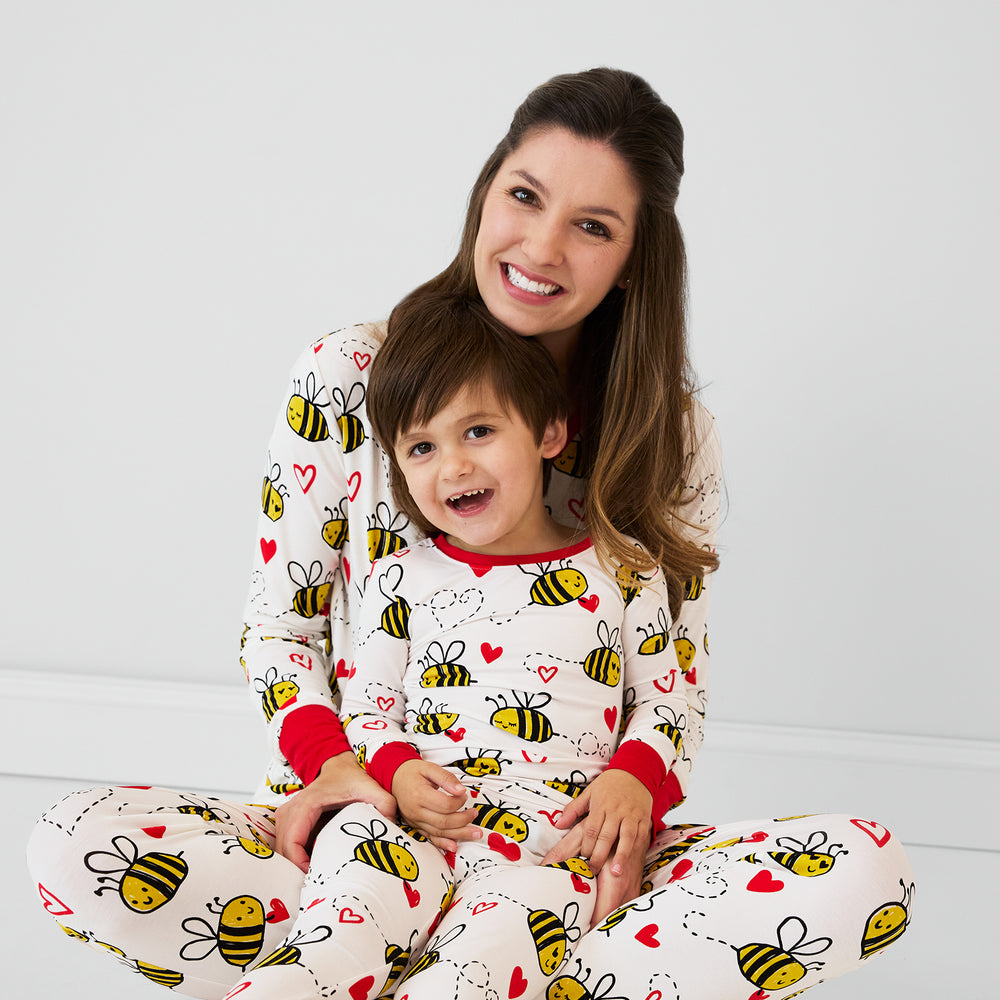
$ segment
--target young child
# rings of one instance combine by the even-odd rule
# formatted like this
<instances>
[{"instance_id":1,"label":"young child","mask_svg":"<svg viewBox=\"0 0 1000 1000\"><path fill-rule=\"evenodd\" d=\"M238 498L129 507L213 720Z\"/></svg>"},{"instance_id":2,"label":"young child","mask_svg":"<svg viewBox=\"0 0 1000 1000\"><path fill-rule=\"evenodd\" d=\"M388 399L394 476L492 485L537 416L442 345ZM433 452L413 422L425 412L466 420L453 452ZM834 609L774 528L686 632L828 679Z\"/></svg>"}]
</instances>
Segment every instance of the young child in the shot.
<instances>
[{"instance_id":1,"label":"young child","mask_svg":"<svg viewBox=\"0 0 1000 1000\"><path fill-rule=\"evenodd\" d=\"M641 579L627 567L607 569L580 527L556 524L542 502L547 466L566 445L566 404L557 369L544 347L502 329L486 312L466 302L417 291L394 311L386 341L373 363L367 398L370 421L390 460L390 480L399 508L432 537L374 562L367 584L343 706L346 734L371 775L395 796L403 822L446 850L459 900L448 909L423 955L406 975L407 996L459 996L461 982L493 983L500 993L535 995L553 978L588 925L596 894L592 869L583 858L539 868L542 859L564 834L558 819L577 795L587 804L594 858L614 843L648 835L649 822L683 797L673 766L682 757L687 704L669 631L667 596L658 572Z\"/></svg>"}]
</instances>

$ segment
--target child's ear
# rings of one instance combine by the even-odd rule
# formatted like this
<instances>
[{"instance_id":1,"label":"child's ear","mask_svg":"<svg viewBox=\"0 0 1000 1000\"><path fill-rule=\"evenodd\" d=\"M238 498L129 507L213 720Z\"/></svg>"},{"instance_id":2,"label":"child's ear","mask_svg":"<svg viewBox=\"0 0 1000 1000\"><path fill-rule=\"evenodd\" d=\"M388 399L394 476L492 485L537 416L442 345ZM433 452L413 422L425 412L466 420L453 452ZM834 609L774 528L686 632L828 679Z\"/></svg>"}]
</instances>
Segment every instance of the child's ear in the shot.
<instances>
[{"instance_id":1,"label":"child's ear","mask_svg":"<svg viewBox=\"0 0 1000 1000\"><path fill-rule=\"evenodd\" d=\"M565 419L559 419L548 424L545 429L541 443L542 451L542 457L547 459L557 457L564 449L567 442L567 425Z\"/></svg>"}]
</instances>

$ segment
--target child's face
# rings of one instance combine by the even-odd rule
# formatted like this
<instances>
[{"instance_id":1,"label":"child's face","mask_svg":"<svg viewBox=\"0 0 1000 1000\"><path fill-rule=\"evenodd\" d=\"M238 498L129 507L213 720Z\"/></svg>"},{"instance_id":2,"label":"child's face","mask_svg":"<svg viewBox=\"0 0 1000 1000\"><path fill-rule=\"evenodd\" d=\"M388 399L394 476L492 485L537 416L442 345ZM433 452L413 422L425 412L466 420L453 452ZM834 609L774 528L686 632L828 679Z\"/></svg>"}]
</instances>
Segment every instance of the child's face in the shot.
<instances>
[{"instance_id":1,"label":"child's face","mask_svg":"<svg viewBox=\"0 0 1000 1000\"><path fill-rule=\"evenodd\" d=\"M422 426L410 426L397 440L394 451L412 498L425 517L456 543L469 550L496 555L524 554L539 550L536 546L546 535L549 519L542 498L542 459L557 456L566 442L565 422L550 424L540 443L517 412L505 412L490 387L464 387L452 401Z\"/></svg>"}]
</instances>

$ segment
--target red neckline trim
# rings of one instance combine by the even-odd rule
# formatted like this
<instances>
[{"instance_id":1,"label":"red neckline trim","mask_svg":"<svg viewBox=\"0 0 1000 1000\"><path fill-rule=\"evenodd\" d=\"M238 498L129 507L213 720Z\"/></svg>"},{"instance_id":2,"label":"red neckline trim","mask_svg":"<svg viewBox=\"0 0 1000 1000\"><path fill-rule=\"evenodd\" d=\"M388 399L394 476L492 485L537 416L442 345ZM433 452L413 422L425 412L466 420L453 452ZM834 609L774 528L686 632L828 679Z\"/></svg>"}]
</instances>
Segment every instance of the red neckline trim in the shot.
<instances>
[{"instance_id":1,"label":"red neckline trim","mask_svg":"<svg viewBox=\"0 0 1000 1000\"><path fill-rule=\"evenodd\" d=\"M526 565L554 561L581 553L592 546L589 536L574 544L558 550L524 555L492 555L467 551L449 543L443 534L437 534L433 539L435 546L445 555L455 560L474 566Z\"/></svg>"}]
</instances>

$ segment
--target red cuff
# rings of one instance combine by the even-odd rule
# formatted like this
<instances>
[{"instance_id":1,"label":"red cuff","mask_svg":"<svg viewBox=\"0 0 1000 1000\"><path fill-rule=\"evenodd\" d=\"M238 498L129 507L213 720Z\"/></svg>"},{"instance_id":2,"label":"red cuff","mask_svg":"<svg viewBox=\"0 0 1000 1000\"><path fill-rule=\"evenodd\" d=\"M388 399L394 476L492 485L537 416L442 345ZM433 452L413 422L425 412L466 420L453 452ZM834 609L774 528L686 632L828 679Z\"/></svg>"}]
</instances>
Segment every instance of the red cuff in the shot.
<instances>
[{"instance_id":1,"label":"red cuff","mask_svg":"<svg viewBox=\"0 0 1000 1000\"><path fill-rule=\"evenodd\" d=\"M411 744L400 741L386 744L379 749L366 764L367 773L372 777L385 789L391 793L393 779L397 768L407 761L421 758L420 754Z\"/></svg>"},{"instance_id":2,"label":"red cuff","mask_svg":"<svg viewBox=\"0 0 1000 1000\"><path fill-rule=\"evenodd\" d=\"M332 708L322 705L305 705L289 712L283 722L279 738L279 749L305 784L310 784L317 777L322 766L328 759L351 749L337 714Z\"/></svg>"},{"instance_id":3,"label":"red cuff","mask_svg":"<svg viewBox=\"0 0 1000 1000\"><path fill-rule=\"evenodd\" d=\"M608 769L621 769L639 779L653 797L651 816L654 826L654 834L664 828L663 817L668 810L684 799L678 779L672 771L668 772L659 754L651 747L637 740L629 740L620 745L607 766Z\"/></svg>"}]
</instances>

